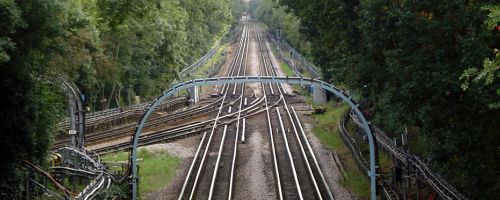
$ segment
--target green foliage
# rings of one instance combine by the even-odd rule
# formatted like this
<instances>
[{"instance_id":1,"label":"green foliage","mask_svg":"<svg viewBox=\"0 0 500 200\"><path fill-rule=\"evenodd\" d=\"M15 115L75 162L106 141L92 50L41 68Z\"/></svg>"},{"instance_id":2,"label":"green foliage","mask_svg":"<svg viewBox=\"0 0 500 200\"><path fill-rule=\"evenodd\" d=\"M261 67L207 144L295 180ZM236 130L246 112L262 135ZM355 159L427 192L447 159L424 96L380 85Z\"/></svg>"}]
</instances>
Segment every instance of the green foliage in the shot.
<instances>
[{"instance_id":1,"label":"green foliage","mask_svg":"<svg viewBox=\"0 0 500 200\"><path fill-rule=\"evenodd\" d=\"M231 20L230 1L197 0L147 1L149 2L121 0L113 1L106 0L88 1L61 1L61 3L66 10L60 19L65 22L66 27L64 37L58 41L61 46L62 51L51 60L52 70L69 75L89 98L89 105L93 111L133 103L133 96L139 95L146 100L153 98L163 90L170 86L170 82L177 77L177 71L195 61L210 49L217 40L227 33Z\"/></svg>"},{"instance_id":2,"label":"green foliage","mask_svg":"<svg viewBox=\"0 0 500 200\"><path fill-rule=\"evenodd\" d=\"M351 189L353 193L357 195L359 198L364 199L369 199L370 195L370 184L365 174L361 173L361 172L350 169L346 171L346 178L340 183L344 186Z\"/></svg>"},{"instance_id":3,"label":"green foliage","mask_svg":"<svg viewBox=\"0 0 500 200\"><path fill-rule=\"evenodd\" d=\"M311 45L309 42L299 30L300 28L300 22L301 20L292 13L286 13L287 7L285 6L279 6L276 1L268 0L256 0L251 3L253 11L251 10L252 15L257 18L264 23L269 27L270 33L275 34L276 29L281 26L282 38L287 41L305 56L310 58Z\"/></svg>"},{"instance_id":4,"label":"green foliage","mask_svg":"<svg viewBox=\"0 0 500 200\"><path fill-rule=\"evenodd\" d=\"M232 0L231 2L231 6L232 16L234 17L233 21L234 23L238 22L241 18L242 14L248 10L248 2L245 0Z\"/></svg>"},{"instance_id":5,"label":"green foliage","mask_svg":"<svg viewBox=\"0 0 500 200\"><path fill-rule=\"evenodd\" d=\"M471 77L473 82L477 84L478 82L483 81L485 86L492 85L497 77L500 77L500 52L496 48L495 51L495 57L492 61L488 58L486 58L483 62L483 68L480 72L477 68L467 68L461 76L460 79L464 81L461 86L463 90L467 90L469 87Z\"/></svg>"},{"instance_id":6,"label":"green foliage","mask_svg":"<svg viewBox=\"0 0 500 200\"><path fill-rule=\"evenodd\" d=\"M0 166L0 199L16 199L15 195L22 189L22 172L17 170L21 168L23 160L29 160L39 165L43 165L47 149L50 144L53 126L58 118L58 107L61 106L59 96L52 87L46 84L43 75L49 68L49 60L59 51L58 45L54 43L58 38L62 37L63 27L58 21L57 17L63 9L61 5L52 1L25 1L21 4L8 0L1 0L0 5L0 61L0 70L2 101L0 105L0 120L2 124L0 128L0 147L2 164Z\"/></svg>"},{"instance_id":7,"label":"green foliage","mask_svg":"<svg viewBox=\"0 0 500 200\"><path fill-rule=\"evenodd\" d=\"M320 141L328 147L337 151L341 150L341 148L345 148L342 140L339 134L338 126L338 122L341 117L343 112L345 112L348 108L346 104L340 107L336 106L331 102L326 105L322 105L326 107L327 112L320 114L315 114L314 117L318 122L314 125L313 132Z\"/></svg>"},{"instance_id":8,"label":"green foliage","mask_svg":"<svg viewBox=\"0 0 500 200\"><path fill-rule=\"evenodd\" d=\"M483 28L489 13L480 8L484 5L478 2L452 1L374 1L328 0L316 1L294 0L282 0L281 3L289 8L291 12L301 19L301 31L311 43L315 64L321 66L325 79L348 86L355 93L360 94L376 124L388 132L401 133L406 126L416 128L429 144L428 158L437 170L468 196L477 199L487 199L494 198L499 188L500 154L498 150L500 125L498 121L499 111L490 109L487 104L498 101L496 88L497 82L490 83L495 87L470 87L466 93L461 88L462 83L459 79L468 67L482 65L485 58L491 54L490 49L498 48L498 32Z\"/></svg>"},{"instance_id":9,"label":"green foliage","mask_svg":"<svg viewBox=\"0 0 500 200\"><path fill-rule=\"evenodd\" d=\"M0 66L1 88L3 102L0 106L0 120L3 124L0 128L0 142L2 165L0 165L0 199L16 199L15 194L22 189L20 165L21 160L29 160L41 166L52 139L53 126L62 116L60 111L67 106L57 84L48 83L53 74L69 77L89 99L88 105L93 111L132 103L133 96L138 95L147 100L151 99L169 86L181 68L200 58L217 41L226 34L232 22L232 9L235 2L228 0L179 0L157 1L122 0L30 0L26 1L0 0Z\"/></svg>"},{"instance_id":10,"label":"green foliage","mask_svg":"<svg viewBox=\"0 0 500 200\"><path fill-rule=\"evenodd\" d=\"M8 1L0 1L0 19L2 19L0 22L0 28L6 35L3 34L1 35L0 40L0 64L1 64L10 60L10 57L7 51L15 50L15 44L13 43L11 38L7 36L7 34L11 34L15 33L15 29L23 26L24 22L21 18L21 13L19 9L13 0Z\"/></svg>"},{"instance_id":11,"label":"green foliage","mask_svg":"<svg viewBox=\"0 0 500 200\"><path fill-rule=\"evenodd\" d=\"M487 18L485 21L485 23L487 27L487 29L491 30L496 28L500 22L500 5L496 5L490 4L482 7L482 9L487 10L489 13Z\"/></svg>"},{"instance_id":12,"label":"green foliage","mask_svg":"<svg viewBox=\"0 0 500 200\"><path fill-rule=\"evenodd\" d=\"M463 82L461 86L464 91L468 89L472 78L472 82L477 84L481 81L483 81L485 86L490 86L495 89L498 97L500 97L500 87L498 82L499 81L495 79L500 77L500 51L495 48L493 57L491 60L489 57L485 58L482 65L483 69L479 71L477 68L469 68L464 71L460 78ZM486 5L481 8L489 12L487 19L485 21L486 26L486 30L493 30L492 32L495 34L497 39L500 39L500 5ZM492 103L489 103L488 106L491 109L500 109L500 100L497 100ZM497 84L493 84L496 80Z\"/></svg>"},{"instance_id":13,"label":"green foliage","mask_svg":"<svg viewBox=\"0 0 500 200\"><path fill-rule=\"evenodd\" d=\"M353 159L351 152L344 143L340 135L338 128L338 123L344 112L348 109L348 105L344 104L340 105L340 106L333 102L329 102L328 104L320 105L326 108L327 112L320 114L315 114L312 116L316 119L316 123L313 124L313 132L323 144L336 152L342 160L343 167L346 172L345 177L341 182L341 184L353 192L358 197L364 199L368 199L370 194L368 178L364 173L359 171L357 164Z\"/></svg>"}]
</instances>

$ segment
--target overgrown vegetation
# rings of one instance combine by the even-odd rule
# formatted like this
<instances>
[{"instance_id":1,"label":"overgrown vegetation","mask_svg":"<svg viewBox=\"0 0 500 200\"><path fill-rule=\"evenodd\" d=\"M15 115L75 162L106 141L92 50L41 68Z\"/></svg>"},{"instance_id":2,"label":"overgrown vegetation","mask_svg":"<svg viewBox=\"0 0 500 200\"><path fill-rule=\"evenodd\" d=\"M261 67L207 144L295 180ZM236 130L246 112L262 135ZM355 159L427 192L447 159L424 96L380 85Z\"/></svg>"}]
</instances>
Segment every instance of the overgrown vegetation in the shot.
<instances>
[{"instance_id":1,"label":"overgrown vegetation","mask_svg":"<svg viewBox=\"0 0 500 200\"><path fill-rule=\"evenodd\" d=\"M151 192L157 191L167 185L171 178L175 176L177 168L179 167L181 162L179 158L171 155L167 152L163 150L151 150L141 148L138 153L140 181L139 184L139 195L144 196ZM119 153L109 154L103 157L103 161L112 162L126 162L128 158L128 152L121 152Z\"/></svg>"},{"instance_id":2,"label":"overgrown vegetation","mask_svg":"<svg viewBox=\"0 0 500 200\"><path fill-rule=\"evenodd\" d=\"M359 171L357 164L353 159L351 151L345 145L339 133L338 124L343 113L350 108L347 105L334 102L330 102L321 106L327 109L326 113L312 115L316 122L313 125L313 132L322 144L335 151L343 161L343 166L346 171L345 177L341 183L357 196L364 199L368 199L370 194L369 186L370 186L366 175Z\"/></svg>"},{"instance_id":3,"label":"overgrown vegetation","mask_svg":"<svg viewBox=\"0 0 500 200\"><path fill-rule=\"evenodd\" d=\"M16 199L15 194L22 190L20 164L25 159L42 166L52 138L53 125L63 116L65 105L64 96L60 94L58 83L51 83L52 77L62 75L75 82L87 99L87 106L93 111L126 105L134 102L134 96L140 96L143 101L147 101L169 86L181 68L195 61L213 47L214 43L222 38L246 7L240 0L164 0L152 1L130 0L0 0L0 70L2 99L0 117L2 124L0 131L0 147L2 163L0 167L0 199Z\"/></svg>"},{"instance_id":4,"label":"overgrown vegetation","mask_svg":"<svg viewBox=\"0 0 500 200\"><path fill-rule=\"evenodd\" d=\"M224 64L225 60L225 55L222 55L225 50L229 44L226 43L226 44L221 45L217 50L211 59L208 60L205 64L201 66L195 71L194 76L194 77L198 78L207 77L211 71L213 67Z\"/></svg>"},{"instance_id":5,"label":"overgrown vegetation","mask_svg":"<svg viewBox=\"0 0 500 200\"><path fill-rule=\"evenodd\" d=\"M366 111L377 125L390 134L399 135L407 128L418 138L419 144L418 150L432 165L435 169L468 197L476 199L490 199L496 196L496 191L500 190L500 174L500 153L498 147L500 143L500 124L498 120L500 109L496 109L499 95L498 63L494 49L499 49L500 35L498 13L498 1L405 1L325 0L317 1L295 0L283 0L277 5L266 0L261 0L257 10L265 10L264 16L281 16L283 9L300 20L300 28L293 25L288 28L286 18L281 17L279 22L265 21L269 24L279 24L283 25L284 36L296 33L287 29L300 30L299 41L308 41L312 47L310 53L313 62L322 68L324 79L338 85L345 85L351 92L360 96ZM464 82L472 84L465 92L461 87ZM468 77L464 80L459 80L464 71ZM291 43L301 51L300 45ZM477 68L473 71L465 71L470 68Z\"/></svg>"}]
</instances>

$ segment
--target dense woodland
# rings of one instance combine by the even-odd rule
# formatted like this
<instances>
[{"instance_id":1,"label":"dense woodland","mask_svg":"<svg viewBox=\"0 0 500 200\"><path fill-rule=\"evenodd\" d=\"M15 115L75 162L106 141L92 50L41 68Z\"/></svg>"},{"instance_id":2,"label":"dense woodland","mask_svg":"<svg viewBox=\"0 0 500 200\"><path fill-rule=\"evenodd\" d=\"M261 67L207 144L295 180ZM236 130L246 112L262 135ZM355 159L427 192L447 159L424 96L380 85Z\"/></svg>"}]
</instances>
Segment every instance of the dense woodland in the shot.
<instances>
[{"instance_id":1,"label":"dense woodland","mask_svg":"<svg viewBox=\"0 0 500 200\"><path fill-rule=\"evenodd\" d=\"M42 165L46 157L46 151L51 142L54 124L66 114L64 110L66 105L60 84L54 77L61 75L74 82L87 97L87 105L92 111L131 104L134 96L140 96L142 100L150 99L169 86L176 77L181 68L195 61L208 51L227 34L232 25L236 22L235 17L245 9L239 0L164 0L149 1L135 0L0 0L0 67L2 103L0 105L0 148L1 152L0 178L0 199L7 199L22 187L20 166L20 162L26 159Z\"/></svg>"},{"instance_id":2,"label":"dense woodland","mask_svg":"<svg viewBox=\"0 0 500 200\"><path fill-rule=\"evenodd\" d=\"M408 128L413 151L426 158L440 174L444 176L462 192L473 199L498 199L500 184L500 52L496 49L500 48L500 5L492 1L391 1L377 0L367 1L345 0L282 0L279 4L271 0L261 0L251 5L253 15L267 23L272 30L279 26L282 27L284 39L298 48L314 62L322 68L324 79L351 91L360 97L367 112L377 125L397 137Z\"/></svg>"}]
</instances>

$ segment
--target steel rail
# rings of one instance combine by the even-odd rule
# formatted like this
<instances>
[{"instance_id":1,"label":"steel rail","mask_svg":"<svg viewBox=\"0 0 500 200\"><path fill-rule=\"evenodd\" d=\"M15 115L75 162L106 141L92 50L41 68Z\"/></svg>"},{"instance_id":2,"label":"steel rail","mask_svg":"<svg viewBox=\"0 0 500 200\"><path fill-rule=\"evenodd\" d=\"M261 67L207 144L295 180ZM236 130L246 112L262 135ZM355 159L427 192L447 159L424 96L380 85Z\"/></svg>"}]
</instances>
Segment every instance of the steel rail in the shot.
<instances>
[{"instance_id":1,"label":"steel rail","mask_svg":"<svg viewBox=\"0 0 500 200\"><path fill-rule=\"evenodd\" d=\"M299 199L303 200L302 192L296 171L295 166L288 142L288 141L281 116L280 112L278 107L276 107L276 111L278 115L280 125L282 134L284 138L285 144L285 145L289 159L292 170L293 178L294 176L295 183L299 197Z\"/></svg>"},{"instance_id":2,"label":"steel rail","mask_svg":"<svg viewBox=\"0 0 500 200\"><path fill-rule=\"evenodd\" d=\"M310 165L310 164L307 153L305 152L304 147L300 138L294 121L292 117L290 112L289 107L285 99L283 98L283 104L289 120L291 124L297 140L298 144L299 147L306 166L306 168L312 183L313 183L314 189L319 199L323 199L320 189L318 185L314 174ZM334 199L332 194L327 183L325 182L324 187L330 199ZM284 89L282 84L278 84L278 90L281 97L283 97ZM270 65L272 70L271 70L273 75L277 75L277 71L276 70L273 66L272 62L268 62L266 66ZM320 178L324 179L320 168L318 166L317 170L320 172L318 172L321 176ZM265 55L270 61L270 57L269 53ZM314 151L309 151L310 153L314 155ZM297 117L297 122L300 123L300 121ZM267 45L263 47L267 50ZM263 42L261 41L261 45L265 45L266 44L262 44ZM303 139L307 141L307 138ZM292 159L292 157L289 158ZM264 51L267 52L269 51Z\"/></svg>"},{"instance_id":3,"label":"steel rail","mask_svg":"<svg viewBox=\"0 0 500 200\"><path fill-rule=\"evenodd\" d=\"M28 161L24 160L23 162L25 166L30 168L34 170L46 178L59 190L63 192L66 197L70 197L70 196L74 195L74 193L65 188L65 187L55 180L51 175L35 165Z\"/></svg>"},{"instance_id":4,"label":"steel rail","mask_svg":"<svg viewBox=\"0 0 500 200\"><path fill-rule=\"evenodd\" d=\"M213 197L213 192L217 175L220 163L220 161L224 145L224 142L226 137L227 129L228 125L224 125L224 131L223 129L222 139L220 143L219 150L217 155L217 159L215 164L214 171L211 183L209 192L208 199L212 199Z\"/></svg>"},{"instance_id":5,"label":"steel rail","mask_svg":"<svg viewBox=\"0 0 500 200\"><path fill-rule=\"evenodd\" d=\"M347 112L342 115L342 116L338 124L341 136L344 141L348 147L351 151L355 160L358 164L358 167L363 171L369 170L368 169L368 163L364 157L356 141L349 133L346 127L347 123L350 118ZM379 176L378 178L381 183L381 187L382 195L385 195L385 198L389 200L395 200L399 199L396 192L393 191L392 187L391 187L384 183L382 179ZM394 198L391 196L395 195L396 197ZM393 195L390 194L392 193Z\"/></svg>"},{"instance_id":6,"label":"steel rail","mask_svg":"<svg viewBox=\"0 0 500 200\"><path fill-rule=\"evenodd\" d=\"M197 185L199 178L201 174L201 171L204 165L206 158L208 154L208 150L210 146L211 140L212 142L212 137L214 134L215 130L217 126L217 122L221 113L223 107L224 101L225 100L227 96L227 92L229 89L230 88L225 86L227 85L224 85L222 89L224 90L223 94L223 100L221 105L218 111L217 115L214 120L214 124L212 128L208 142L198 169L196 176L194 180L193 186L192 186L189 198L190 200L193 199ZM235 71L233 70L229 72L232 73Z\"/></svg>"},{"instance_id":7,"label":"steel rail","mask_svg":"<svg viewBox=\"0 0 500 200\"><path fill-rule=\"evenodd\" d=\"M297 172L295 164L289 145L288 137L286 135L283 124L283 122L278 106L276 109L278 116L280 127L281 127L284 140L287 154L289 158L290 163L292 170L293 178L295 183L296 189L300 199L303 199L302 189L297 175ZM277 73L273 66L267 46L261 38L260 43L262 47L266 50L262 52L268 52L265 54L263 53L263 61L265 69L270 68L271 68L271 75L276 75ZM283 86L280 84L275 84L278 89L279 95L281 99L285 109L289 108L288 107L288 106L285 99L283 94L284 92ZM317 185L314 181L313 183L316 187L317 189ZM292 124L294 128L295 126L291 120L291 124ZM267 70L266 69L266 74L269 74ZM315 181L313 176L310 177ZM321 194L319 194L319 197L321 197Z\"/></svg>"},{"instance_id":8,"label":"steel rail","mask_svg":"<svg viewBox=\"0 0 500 200\"><path fill-rule=\"evenodd\" d=\"M196 152L194 158L193 156L193 161L191 164L187 174L186 177L190 177L194 168L194 167L196 163L195 161L196 161L203 146L203 144L205 140L207 133L208 132L204 132L203 136L199 144ZM188 184L189 180L189 179L186 178L185 180L179 196L178 199L178 200L182 200L183 194L184 194Z\"/></svg>"},{"instance_id":9,"label":"steel rail","mask_svg":"<svg viewBox=\"0 0 500 200\"><path fill-rule=\"evenodd\" d=\"M352 107L360 118L363 124L363 129L367 132L370 149L370 167L368 173L370 178L371 192L371 199L376 199L376 176L375 153L375 142L372 136L372 130L371 130L368 122L359 108L359 105L341 90L330 84L316 79L300 77L286 77L264 76L232 76L230 77L220 77L214 78L196 79L174 85L173 87L167 90L150 104L137 124L134 136L131 139L132 144L130 161L132 166L131 168L132 186L132 198L136 200L137 194L137 178L138 180L137 171L137 148L143 127L146 121L158 105L167 98L179 90L195 86L200 86L224 84L245 83L251 82L274 83L281 83L305 85L314 85L333 93L334 94L339 97Z\"/></svg>"},{"instance_id":10,"label":"steel rail","mask_svg":"<svg viewBox=\"0 0 500 200\"><path fill-rule=\"evenodd\" d=\"M276 150L274 138L273 134L273 130L271 121L270 114L265 87L266 84L262 83L260 83L263 90L263 98L265 103L266 117L268 127L268 131L270 138L272 156L273 160L274 172L276 180L276 182L278 190L278 194L279 200L283 200L283 193L281 185L280 175L278 165ZM265 75L268 75L267 69L262 65L261 66L259 61L259 63L260 69L264 68L266 73ZM260 42L260 33L261 32L257 31L257 37ZM272 87L270 83L268 85L272 92ZM259 45L260 52L262 53L261 45ZM264 62L262 58L258 60Z\"/></svg>"},{"instance_id":11,"label":"steel rail","mask_svg":"<svg viewBox=\"0 0 500 200\"><path fill-rule=\"evenodd\" d=\"M197 114L203 114L208 113L212 111L212 106L216 103L220 102L223 99L221 98L209 104L188 110L184 110L175 112L169 115L164 116L153 119L146 124L146 128L154 127L159 124L169 122L176 118L181 118L191 117ZM97 142L105 142L101 139L107 139L111 140L130 131L134 131L134 125L129 125L125 126L115 129L113 129L86 135L86 141L87 145ZM51 149L57 149L63 147L69 140L61 140L63 141L58 141L53 145L52 145Z\"/></svg>"},{"instance_id":12,"label":"steel rail","mask_svg":"<svg viewBox=\"0 0 500 200\"><path fill-rule=\"evenodd\" d=\"M314 152L309 143L306 136L302 126L299 118L296 113L294 107L293 109L293 105L291 108L297 124L301 133L300 137L297 130L297 129L294 123L292 123L295 134L296 137L299 143L300 148L306 163L310 175L313 180L314 185L317 193L320 199L323 199L317 183L314 176L312 169L309 163L310 163L305 151L304 146L301 141L301 135L306 147L309 152L321 180L324 185L328 195L329 199L334 199L333 195L330 190L328 185L316 158ZM290 112L287 108L287 112L289 116ZM292 118L292 116L288 117Z\"/></svg>"},{"instance_id":13,"label":"steel rail","mask_svg":"<svg viewBox=\"0 0 500 200\"><path fill-rule=\"evenodd\" d=\"M45 185L40 183L34 179L33 178L29 178L28 180L44 190L46 192L50 194L50 196L54 198L55 199L63 200L70 199L67 196L65 197L60 196L60 195L46 187L45 186Z\"/></svg>"},{"instance_id":14,"label":"steel rail","mask_svg":"<svg viewBox=\"0 0 500 200\"><path fill-rule=\"evenodd\" d=\"M242 38L243 32L246 28L247 27L243 27L242 33L239 40L238 47L236 50L236 57L231 60L230 69L228 73L227 74L228 76L232 76L234 73L235 67L237 63L237 59L239 58L241 54L240 54L242 47L243 42ZM223 84L222 89L221 89L219 94L221 94L222 95L225 90L226 87L230 87L229 86L228 84Z\"/></svg>"},{"instance_id":15,"label":"steel rail","mask_svg":"<svg viewBox=\"0 0 500 200\"><path fill-rule=\"evenodd\" d=\"M96 172L85 170L73 168L67 167L50 167L49 169L56 171L58 170L62 170L76 172L83 174L92 175L92 176L96 176L98 172Z\"/></svg>"},{"instance_id":16,"label":"steel rail","mask_svg":"<svg viewBox=\"0 0 500 200\"><path fill-rule=\"evenodd\" d=\"M215 78L197 79L182 83L176 85L170 89L164 92L164 94L152 102L151 106L149 106L146 112L138 123L133 139L131 160L132 164L132 176L135 181L137 178L137 171L135 157L136 159L137 153L136 149L138 142L138 137L142 130L144 124L154 108L163 100L177 91L184 88L196 86L213 85L217 84L236 83L261 82L266 83L282 83L304 85L315 85L333 93L348 103L358 114L358 116L363 116L362 121L365 126L363 127L370 137L372 134L365 117L359 108L359 105L339 89L332 85L319 80L307 78L299 77L250 76L246 76L242 77L236 76L231 77L221 77ZM368 137L370 148L370 169L369 174L371 181L373 199L376 195L375 182L376 173L375 172L375 161L374 140ZM133 180L132 184L136 190L136 182Z\"/></svg>"},{"instance_id":17,"label":"steel rail","mask_svg":"<svg viewBox=\"0 0 500 200\"><path fill-rule=\"evenodd\" d=\"M316 158L314 151L311 146L309 142L306 138L305 132L296 112L293 106L291 108L296 119L300 131L305 142L307 147L311 153L311 158L312 156L313 161L322 181L325 186L328 186L328 183L327 182L325 178L321 169L320 168L319 163ZM334 199L333 195L330 190L329 187L326 188L328 189L327 191L330 198L330 199Z\"/></svg>"},{"instance_id":18,"label":"steel rail","mask_svg":"<svg viewBox=\"0 0 500 200\"><path fill-rule=\"evenodd\" d=\"M214 119L204 121L198 122L194 122L188 125L187 129L185 125L181 125L171 129L159 131L145 135L140 135L140 146L146 145L177 138L196 133L210 128L205 125L212 123ZM111 145L92 150L95 152L102 154L119 151L129 147L130 146L129 142L118 143L120 144ZM264 100L262 98L261 100L252 104L248 107L242 110L242 112L246 111L251 112ZM237 113L232 113L220 117L220 119L224 119L232 117ZM247 117L254 114L253 113L249 115L248 114L244 117ZM194 131L188 131L194 129ZM197 125L193 127L192 125Z\"/></svg>"},{"instance_id":19,"label":"steel rail","mask_svg":"<svg viewBox=\"0 0 500 200\"><path fill-rule=\"evenodd\" d=\"M223 93L223 99L220 107L216 116L214 120L214 122L205 150L198 168L191 190L189 197L189 199L193 199L199 179L206 159L208 154L208 150L210 146L215 130L217 126L217 122L222 111L223 106L228 93L229 87L227 84L224 84L222 89ZM228 74L232 75L234 74L237 63L236 62L237 58L233 59L233 62L231 63L231 67L228 73ZM243 37L241 37L240 40L239 46L241 46L242 45ZM239 56L242 48L237 48L239 49L237 55L238 56ZM178 198L182 198L183 193L182 195ZM244 32L246 28L247 27L244 27ZM188 179L191 177L185 177ZM194 159L193 162L195 161Z\"/></svg>"},{"instance_id":20,"label":"steel rail","mask_svg":"<svg viewBox=\"0 0 500 200\"><path fill-rule=\"evenodd\" d=\"M236 125L236 137L235 135L233 154L230 172L229 184L228 193L228 199L232 199L234 180L235 169L237 152L239 134L240 130L240 121L242 108L244 99L243 100L245 83L242 83L241 85L240 104L239 104L237 120ZM245 59L244 63L243 76L246 75L247 66L248 58L249 45L250 41L249 32L247 29L246 38L246 52L248 52L244 55ZM233 91L233 95L236 91L236 86L234 90ZM242 135L244 135L245 134L243 129ZM244 120L243 118L243 122L244 124Z\"/></svg>"},{"instance_id":21,"label":"steel rail","mask_svg":"<svg viewBox=\"0 0 500 200\"><path fill-rule=\"evenodd\" d=\"M237 126L233 152L232 163L230 174L229 182L228 199L231 199L233 182L234 168L235 161L237 153L237 145L239 130L239 122L241 114L241 106L243 101L244 87L244 82L241 88L241 93L236 101L240 100L240 105L237 118L237 122L236 126ZM241 71L243 67L243 74L245 76L246 64L248 57L249 43L249 39L248 35L249 29L245 24L242 36L243 38L243 44L242 51L239 61L237 75L241 75L242 73ZM212 199L218 172L223 149L224 147L226 136L227 125L225 125L219 150L217 158L215 165L214 172L210 186L208 199ZM236 83L233 87L233 95L235 95L238 84Z\"/></svg>"},{"instance_id":22,"label":"steel rail","mask_svg":"<svg viewBox=\"0 0 500 200\"><path fill-rule=\"evenodd\" d=\"M93 126L97 126L100 124L111 122L111 121L132 116L137 115L137 112L144 110L150 102L146 102L138 105L126 106L126 107L110 109L106 110L89 113L86 113L85 120L86 124L85 127L89 128ZM186 97L180 97L169 101L163 102L160 109L165 109L165 107L176 106L186 101ZM60 129L64 129L69 128L69 118L67 118L57 124Z\"/></svg>"}]
</instances>

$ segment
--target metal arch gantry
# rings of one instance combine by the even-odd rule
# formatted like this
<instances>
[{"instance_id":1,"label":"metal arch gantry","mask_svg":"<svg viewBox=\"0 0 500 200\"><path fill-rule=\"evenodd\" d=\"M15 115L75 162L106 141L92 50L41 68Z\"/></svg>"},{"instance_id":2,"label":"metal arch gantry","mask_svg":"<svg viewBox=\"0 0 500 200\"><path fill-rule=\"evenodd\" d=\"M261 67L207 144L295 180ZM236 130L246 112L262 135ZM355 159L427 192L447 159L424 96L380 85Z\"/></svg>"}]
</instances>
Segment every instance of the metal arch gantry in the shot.
<instances>
[{"instance_id":1,"label":"metal arch gantry","mask_svg":"<svg viewBox=\"0 0 500 200\"><path fill-rule=\"evenodd\" d=\"M137 159L137 152L139 137L140 136L145 123L154 110L164 101L169 97L176 93L180 90L196 86L202 86L228 84L257 82L264 83L280 83L300 85L313 85L324 89L331 92L348 104L355 112L359 118L368 137L370 153L370 170L367 175L370 177L371 193L371 199L376 200L376 168L377 168L375 160L375 144L374 137L370 128L370 122L368 122L362 112L359 108L359 104L355 102L352 98L333 85L325 82L321 80L303 77L264 76L236 76L232 77L223 77L200 79L196 79L177 84L171 88L163 92L164 93L149 104L136 126L132 140L133 141L130 156L131 154L130 161L132 170L131 174L132 182L132 199L137 200L137 182L138 178Z\"/></svg>"}]
</instances>

